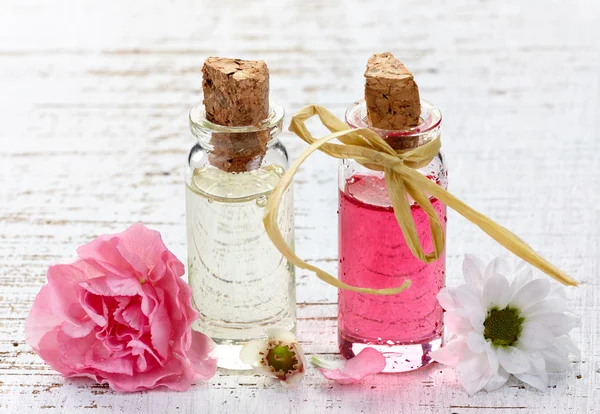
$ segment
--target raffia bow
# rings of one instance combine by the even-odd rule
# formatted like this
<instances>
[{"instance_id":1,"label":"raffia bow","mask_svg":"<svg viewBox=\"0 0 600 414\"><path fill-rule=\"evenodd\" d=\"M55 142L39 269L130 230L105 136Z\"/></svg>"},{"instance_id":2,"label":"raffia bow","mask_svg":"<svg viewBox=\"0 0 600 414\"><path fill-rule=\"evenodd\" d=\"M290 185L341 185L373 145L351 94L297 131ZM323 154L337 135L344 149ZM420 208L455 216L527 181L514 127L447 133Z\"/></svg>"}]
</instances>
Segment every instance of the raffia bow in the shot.
<instances>
[{"instance_id":1,"label":"raffia bow","mask_svg":"<svg viewBox=\"0 0 600 414\"><path fill-rule=\"evenodd\" d=\"M338 288L364 293L379 294L396 294L410 286L410 280L405 280L398 288L376 289L364 288L348 285L322 270L301 260L286 243L277 225L278 208L284 193L291 183L296 172L309 155L318 150L338 159L353 159L370 169L384 171L386 184L397 220L406 242L414 256L427 263L437 260L444 250L444 234L439 217L431 204L430 197L434 197L475 224L500 244L519 257L565 285L577 285L576 281L537 254L532 248L507 229L465 204L443 188L422 175L416 169L424 167L439 153L441 146L440 136L425 144L413 149L397 152L376 133L368 128L352 129L322 106L311 105L304 108L292 117L289 129L310 145L292 164L270 196L266 206L263 220L267 233L279 251L292 263L298 267L315 272L320 279ZM428 253L423 252L411 212L408 196L418 204L428 216L433 244L433 251ZM316 115L332 133L320 139L315 139L306 128L305 121ZM328 143L334 139L343 144Z\"/></svg>"}]
</instances>

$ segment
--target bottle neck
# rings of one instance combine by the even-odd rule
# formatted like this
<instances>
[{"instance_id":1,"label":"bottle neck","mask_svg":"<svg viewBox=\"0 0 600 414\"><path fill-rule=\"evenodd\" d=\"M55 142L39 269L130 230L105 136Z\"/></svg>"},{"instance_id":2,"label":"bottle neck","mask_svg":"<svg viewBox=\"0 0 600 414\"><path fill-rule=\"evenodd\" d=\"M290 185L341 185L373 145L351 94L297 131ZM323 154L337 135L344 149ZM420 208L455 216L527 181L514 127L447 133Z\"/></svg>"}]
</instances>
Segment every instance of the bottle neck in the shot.
<instances>
[{"instance_id":1,"label":"bottle neck","mask_svg":"<svg viewBox=\"0 0 600 414\"><path fill-rule=\"evenodd\" d=\"M282 131L284 112L280 105L271 105L268 118L257 125L245 126L225 126L216 124L207 120L203 103L198 103L191 110L189 116L190 130L201 146L209 155L209 163L227 172L240 172L253 170L259 167L269 147L277 141L276 137Z\"/></svg>"},{"instance_id":2,"label":"bottle neck","mask_svg":"<svg viewBox=\"0 0 600 414\"><path fill-rule=\"evenodd\" d=\"M384 130L373 127L368 123L366 103L363 99L350 105L347 110L345 116L346 123L353 128L368 128L380 135L391 147L397 151L411 149L426 144L435 138L440 134L442 117L439 109L429 102L425 100L421 100L421 109L420 122L418 126L404 130Z\"/></svg>"}]
</instances>

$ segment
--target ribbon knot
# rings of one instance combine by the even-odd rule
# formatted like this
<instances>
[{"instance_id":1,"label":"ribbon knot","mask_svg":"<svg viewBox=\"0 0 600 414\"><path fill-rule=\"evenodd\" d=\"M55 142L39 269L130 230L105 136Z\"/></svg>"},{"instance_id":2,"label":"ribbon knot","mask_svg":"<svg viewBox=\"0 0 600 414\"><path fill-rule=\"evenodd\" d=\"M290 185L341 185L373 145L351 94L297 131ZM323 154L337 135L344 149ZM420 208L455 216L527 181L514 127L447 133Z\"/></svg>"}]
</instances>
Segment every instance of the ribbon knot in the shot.
<instances>
[{"instance_id":1,"label":"ribbon knot","mask_svg":"<svg viewBox=\"0 0 600 414\"><path fill-rule=\"evenodd\" d=\"M384 172L386 184L396 218L406 242L413 255L423 262L428 263L438 260L444 249L445 239L440 219L431 203L431 197L436 198L478 226L487 234L514 254L536 267L563 284L576 285L576 281L538 255L533 249L511 232L470 207L437 184L428 179L416 170L425 167L439 154L441 147L441 137L437 136L431 141L410 150L396 151L375 132L367 128L352 129L323 107L315 105L311 105L304 108L292 117L289 129L310 145L292 164L271 194L266 206L263 220L267 233L280 252L292 263L298 267L313 271L322 280L338 288L364 293L377 294L396 294L410 286L410 281L406 280L398 288L380 289L373 289L348 285L324 271L301 260L286 243L277 226L278 208L283 195L290 185L296 172L309 155L318 150L338 159L353 159L367 168ZM428 215L433 251L425 253L420 242L411 211L409 197ZM332 133L318 140L312 136L305 125L305 121L316 115ZM330 143L334 138L342 144Z\"/></svg>"}]
</instances>

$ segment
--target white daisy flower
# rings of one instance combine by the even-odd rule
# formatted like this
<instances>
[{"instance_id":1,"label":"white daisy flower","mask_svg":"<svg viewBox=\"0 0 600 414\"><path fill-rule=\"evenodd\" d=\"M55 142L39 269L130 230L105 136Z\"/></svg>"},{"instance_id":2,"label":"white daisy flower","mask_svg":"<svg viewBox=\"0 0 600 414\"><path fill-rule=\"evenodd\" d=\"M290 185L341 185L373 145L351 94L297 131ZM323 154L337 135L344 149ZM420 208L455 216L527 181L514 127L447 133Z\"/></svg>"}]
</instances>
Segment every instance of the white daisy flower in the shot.
<instances>
[{"instance_id":1,"label":"white daisy flower","mask_svg":"<svg viewBox=\"0 0 600 414\"><path fill-rule=\"evenodd\" d=\"M305 373L306 361L304 354L294 335L288 331L281 329L271 328L266 330L267 339L259 339L250 341L243 346L240 352L240 357L241 361L252 366L256 372L280 380L282 385L286 387L290 387L299 383L302 379Z\"/></svg>"},{"instance_id":2,"label":"white daisy flower","mask_svg":"<svg viewBox=\"0 0 600 414\"><path fill-rule=\"evenodd\" d=\"M446 330L454 334L449 342L443 347L431 354L433 359L445 365L455 366L461 384L470 395L484 388L489 392L504 385L511 374L526 383L540 390L546 390L548 381L547 371L563 371L569 363L569 354L579 356L579 351L568 335L573 328L579 325L579 319L572 314L567 305L564 288L551 284L548 279L534 278L531 268L523 261L512 269L503 260L496 258L486 265L475 257L466 254L463 265L463 272L466 283L456 288L443 288L438 295L439 302L445 310L444 319ZM506 276L513 273L513 279L510 284Z\"/></svg>"}]
</instances>

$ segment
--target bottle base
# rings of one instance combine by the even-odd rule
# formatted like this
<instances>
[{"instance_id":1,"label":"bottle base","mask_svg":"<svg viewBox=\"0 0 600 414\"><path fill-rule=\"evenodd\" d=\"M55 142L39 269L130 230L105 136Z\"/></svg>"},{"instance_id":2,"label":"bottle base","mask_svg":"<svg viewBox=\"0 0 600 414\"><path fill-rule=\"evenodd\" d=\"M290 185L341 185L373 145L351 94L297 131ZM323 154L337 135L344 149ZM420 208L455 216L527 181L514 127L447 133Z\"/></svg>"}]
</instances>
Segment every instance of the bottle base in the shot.
<instances>
[{"instance_id":1,"label":"bottle base","mask_svg":"<svg viewBox=\"0 0 600 414\"><path fill-rule=\"evenodd\" d=\"M215 340L216 346L214 353L218 359L217 362L217 366L224 369L237 371L242 370L251 370L252 368L249 364L245 364L240 360L239 355L244 343L240 343L228 341L222 341Z\"/></svg>"},{"instance_id":2,"label":"bottle base","mask_svg":"<svg viewBox=\"0 0 600 414\"><path fill-rule=\"evenodd\" d=\"M386 366L382 372L387 373L399 373L412 371L423 367L429 365L432 361L430 353L438 349L442 346L442 338L438 337L432 338L424 342L404 344L396 344L392 345L371 343L356 339L339 334L339 348L342 355L347 359L353 358L355 356L365 348L372 348L382 353L386 359Z\"/></svg>"}]
</instances>

